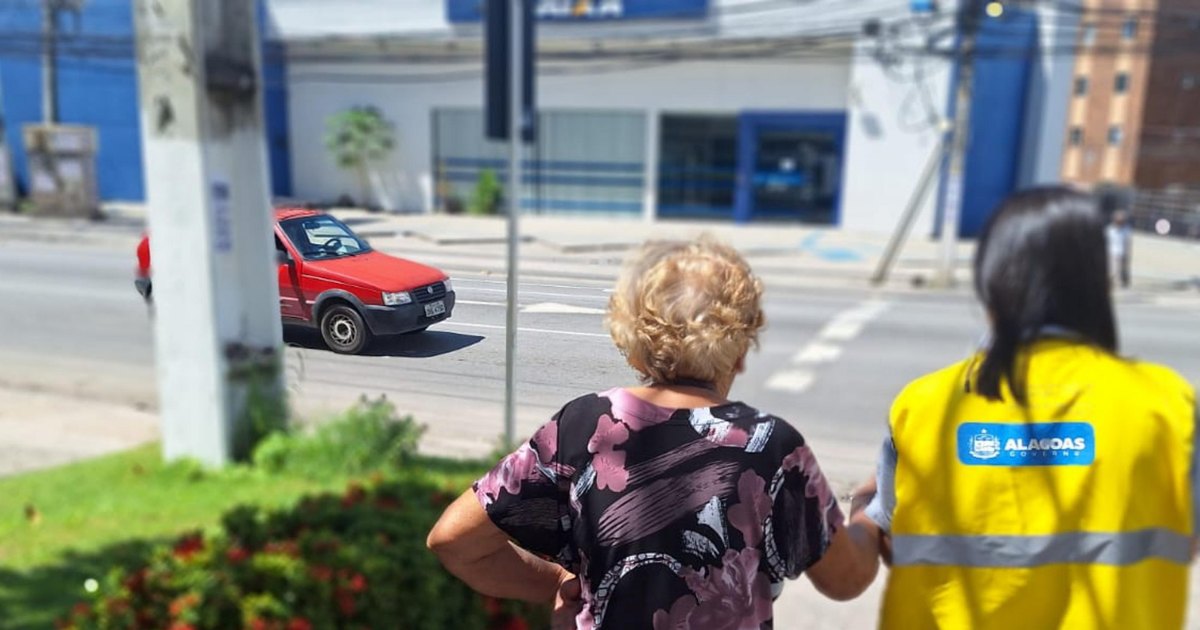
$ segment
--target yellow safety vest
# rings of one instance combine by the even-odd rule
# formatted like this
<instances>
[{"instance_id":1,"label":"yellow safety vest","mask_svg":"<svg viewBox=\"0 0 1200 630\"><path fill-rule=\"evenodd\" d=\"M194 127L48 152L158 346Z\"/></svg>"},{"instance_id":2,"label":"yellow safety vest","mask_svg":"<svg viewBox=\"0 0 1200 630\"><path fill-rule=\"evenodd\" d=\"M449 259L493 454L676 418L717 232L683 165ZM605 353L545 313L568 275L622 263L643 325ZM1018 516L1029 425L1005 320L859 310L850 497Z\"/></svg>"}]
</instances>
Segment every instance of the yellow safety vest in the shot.
<instances>
[{"instance_id":1,"label":"yellow safety vest","mask_svg":"<svg viewBox=\"0 0 1200 630\"><path fill-rule=\"evenodd\" d=\"M1059 339L1038 341L1022 353L1027 370L1028 408L1009 402L993 402L969 392L978 357L914 381L896 400L889 420L898 459L895 474L896 504L892 522L893 562L882 607L881 627L898 629L1031 630L1108 628L1126 630L1182 628L1184 621L1194 527L1191 471L1195 441L1195 391L1167 368L1122 359L1080 343Z\"/></svg>"}]
</instances>

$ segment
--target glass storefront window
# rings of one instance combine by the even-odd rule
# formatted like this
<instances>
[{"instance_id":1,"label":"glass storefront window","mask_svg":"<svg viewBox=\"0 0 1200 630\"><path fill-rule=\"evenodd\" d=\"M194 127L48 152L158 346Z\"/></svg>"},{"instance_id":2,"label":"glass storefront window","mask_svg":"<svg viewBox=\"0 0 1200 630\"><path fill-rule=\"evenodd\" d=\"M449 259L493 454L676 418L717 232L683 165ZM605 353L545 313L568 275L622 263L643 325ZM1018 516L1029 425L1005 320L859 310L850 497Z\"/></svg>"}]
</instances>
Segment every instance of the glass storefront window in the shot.
<instances>
[{"instance_id":1,"label":"glass storefront window","mask_svg":"<svg viewBox=\"0 0 1200 630\"><path fill-rule=\"evenodd\" d=\"M834 133L800 130L776 130L766 129L759 132L755 156L752 199L754 217L758 219L785 219L817 224L831 224L835 222L835 205L840 186L840 158Z\"/></svg>"},{"instance_id":2,"label":"glass storefront window","mask_svg":"<svg viewBox=\"0 0 1200 630\"><path fill-rule=\"evenodd\" d=\"M528 211L558 213L641 214L645 181L645 118L642 112L546 110L539 114L538 143L526 148L522 208ZM468 206L480 175L486 171L494 172L503 186L507 181L507 144L484 140L483 115L480 109L441 108L434 111L433 159L436 205L440 211L462 211Z\"/></svg>"},{"instance_id":3,"label":"glass storefront window","mask_svg":"<svg viewBox=\"0 0 1200 630\"><path fill-rule=\"evenodd\" d=\"M670 114L662 116L660 124L660 151L658 193L659 215L665 217L712 217L727 218L732 215L737 185L737 118L733 115L694 115Z\"/></svg>"}]
</instances>

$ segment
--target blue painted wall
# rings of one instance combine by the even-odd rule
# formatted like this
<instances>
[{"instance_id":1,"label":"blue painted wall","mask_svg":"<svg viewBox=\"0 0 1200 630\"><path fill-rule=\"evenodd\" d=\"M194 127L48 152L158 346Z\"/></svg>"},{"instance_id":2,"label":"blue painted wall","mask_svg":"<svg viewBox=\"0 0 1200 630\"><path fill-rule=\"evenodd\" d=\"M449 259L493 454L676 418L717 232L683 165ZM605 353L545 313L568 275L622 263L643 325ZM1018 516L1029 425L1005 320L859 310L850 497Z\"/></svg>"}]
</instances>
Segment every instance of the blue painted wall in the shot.
<instances>
[{"instance_id":1,"label":"blue painted wall","mask_svg":"<svg viewBox=\"0 0 1200 630\"><path fill-rule=\"evenodd\" d=\"M145 200L142 162L137 79L134 60L132 0L89 0L84 6L77 32L72 16L61 16L62 43L59 60L59 120L64 123L96 126L100 145L97 164L100 196L105 200ZM0 56L0 83L7 141L11 150L19 188L27 191L28 167L21 136L22 125L41 122L41 69L39 48L41 15L37 2L0 3L0 31L11 34ZM286 87L282 55L277 51L263 56L272 63L264 69L264 105L267 121L273 192L277 195L289 195L291 187L287 137Z\"/></svg>"},{"instance_id":2,"label":"blue painted wall","mask_svg":"<svg viewBox=\"0 0 1200 630\"><path fill-rule=\"evenodd\" d=\"M971 115L970 142L966 158L960 236L970 238L978 236L991 214L1003 200L1017 189L1027 106L1027 93L1035 59L1038 24L1036 14L1009 7L1002 19L984 18L977 45L978 51L973 85L974 97ZM946 189L942 186L935 232L940 234ZM954 92L957 86L952 84L949 108L950 116L955 116Z\"/></svg>"}]
</instances>

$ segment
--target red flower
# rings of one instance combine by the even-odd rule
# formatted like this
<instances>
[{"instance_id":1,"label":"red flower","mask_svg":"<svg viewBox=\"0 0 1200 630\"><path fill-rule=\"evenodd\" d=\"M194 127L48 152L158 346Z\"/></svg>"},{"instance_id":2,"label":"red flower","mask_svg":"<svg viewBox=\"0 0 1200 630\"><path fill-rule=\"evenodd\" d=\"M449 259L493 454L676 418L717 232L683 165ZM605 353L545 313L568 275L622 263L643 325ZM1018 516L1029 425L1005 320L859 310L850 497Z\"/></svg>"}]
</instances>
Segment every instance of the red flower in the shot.
<instances>
[{"instance_id":1,"label":"red flower","mask_svg":"<svg viewBox=\"0 0 1200 630\"><path fill-rule=\"evenodd\" d=\"M299 547L295 540L288 540L279 542L269 542L264 548L264 552L270 554L277 554L295 558L299 556Z\"/></svg>"},{"instance_id":2,"label":"red flower","mask_svg":"<svg viewBox=\"0 0 1200 630\"><path fill-rule=\"evenodd\" d=\"M336 595L337 604L339 609L343 616L348 617L352 616L355 612L356 608L356 603L353 594L345 590L339 589Z\"/></svg>"},{"instance_id":3,"label":"red flower","mask_svg":"<svg viewBox=\"0 0 1200 630\"><path fill-rule=\"evenodd\" d=\"M196 630L194 626L190 624L182 622L176 622L169 627L169 630Z\"/></svg>"},{"instance_id":4,"label":"red flower","mask_svg":"<svg viewBox=\"0 0 1200 630\"><path fill-rule=\"evenodd\" d=\"M321 582L327 582L331 580L333 576L333 571L328 567L320 565L312 566L309 571L310 575L315 579Z\"/></svg>"},{"instance_id":5,"label":"red flower","mask_svg":"<svg viewBox=\"0 0 1200 630\"><path fill-rule=\"evenodd\" d=\"M197 533L186 536L180 539L176 543L173 550L173 554L178 558L186 560L204 549L204 543L202 535Z\"/></svg>"},{"instance_id":6,"label":"red flower","mask_svg":"<svg viewBox=\"0 0 1200 630\"><path fill-rule=\"evenodd\" d=\"M502 613L502 603L498 598L484 596L483 601L483 605L486 612L489 617L494 617Z\"/></svg>"},{"instance_id":7,"label":"red flower","mask_svg":"<svg viewBox=\"0 0 1200 630\"><path fill-rule=\"evenodd\" d=\"M143 568L126 577L123 584L126 589L135 594L141 592L144 588L147 575L147 569Z\"/></svg>"},{"instance_id":8,"label":"red flower","mask_svg":"<svg viewBox=\"0 0 1200 630\"><path fill-rule=\"evenodd\" d=\"M256 617L251 619L249 623L251 630L268 630L269 626L265 620Z\"/></svg>"},{"instance_id":9,"label":"red flower","mask_svg":"<svg viewBox=\"0 0 1200 630\"><path fill-rule=\"evenodd\" d=\"M300 617L292 618L287 626L287 630L312 630L313 626L308 620Z\"/></svg>"},{"instance_id":10,"label":"red flower","mask_svg":"<svg viewBox=\"0 0 1200 630\"><path fill-rule=\"evenodd\" d=\"M355 574L349 582L349 587L352 593L361 593L367 589L367 579L361 574Z\"/></svg>"},{"instance_id":11,"label":"red flower","mask_svg":"<svg viewBox=\"0 0 1200 630\"><path fill-rule=\"evenodd\" d=\"M129 601L123 598L117 598L108 601L106 605L108 613L111 615L121 615L129 609Z\"/></svg>"},{"instance_id":12,"label":"red flower","mask_svg":"<svg viewBox=\"0 0 1200 630\"><path fill-rule=\"evenodd\" d=\"M172 601L169 607L169 611L172 617L177 617L181 615L189 609L194 607L200 603L200 598L198 594L194 593L190 593L179 597Z\"/></svg>"},{"instance_id":13,"label":"red flower","mask_svg":"<svg viewBox=\"0 0 1200 630\"><path fill-rule=\"evenodd\" d=\"M86 616L90 614L91 610L90 606L84 602L79 602L74 605L71 612L72 616Z\"/></svg>"},{"instance_id":14,"label":"red flower","mask_svg":"<svg viewBox=\"0 0 1200 630\"><path fill-rule=\"evenodd\" d=\"M240 564L249 558L251 554L245 548L238 546L234 546L227 550L226 555L226 559L233 564Z\"/></svg>"}]
</instances>

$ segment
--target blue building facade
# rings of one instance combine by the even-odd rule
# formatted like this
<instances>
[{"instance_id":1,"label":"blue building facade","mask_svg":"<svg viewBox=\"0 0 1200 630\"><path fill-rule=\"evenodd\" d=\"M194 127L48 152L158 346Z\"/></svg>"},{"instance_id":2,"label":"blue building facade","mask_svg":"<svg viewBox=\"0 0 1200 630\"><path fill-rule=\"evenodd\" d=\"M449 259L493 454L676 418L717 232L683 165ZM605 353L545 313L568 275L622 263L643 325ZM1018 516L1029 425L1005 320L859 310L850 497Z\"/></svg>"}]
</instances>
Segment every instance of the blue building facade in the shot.
<instances>
[{"instance_id":1,"label":"blue building facade","mask_svg":"<svg viewBox=\"0 0 1200 630\"><path fill-rule=\"evenodd\" d=\"M1032 11L1011 8L999 19L983 19L977 40L977 52L972 89L973 94L970 127L970 142L966 157L959 231L960 236L970 238L978 236L994 210L1018 188L1026 118L1039 112L1028 112L1027 101L1035 56L1039 17ZM946 210L944 184L941 190L936 232L940 234L943 214ZM957 114L954 93L958 86L952 85L948 111L950 116Z\"/></svg>"},{"instance_id":2,"label":"blue building facade","mask_svg":"<svg viewBox=\"0 0 1200 630\"><path fill-rule=\"evenodd\" d=\"M100 197L107 201L141 201L145 199L132 0L88 0L77 19L68 14L60 16L60 44L58 88L59 122L96 127L98 136L97 173ZM40 37L42 10L34 3L8 3L0 9L0 29L7 33L8 44L0 49L0 105L18 187L23 192L27 190L28 168L22 140L22 126L42 122ZM278 44L265 43L263 59L264 103L273 193L278 196L290 195L291 183L288 150L286 71L283 55ZM267 23L260 9L260 28Z\"/></svg>"}]
</instances>

